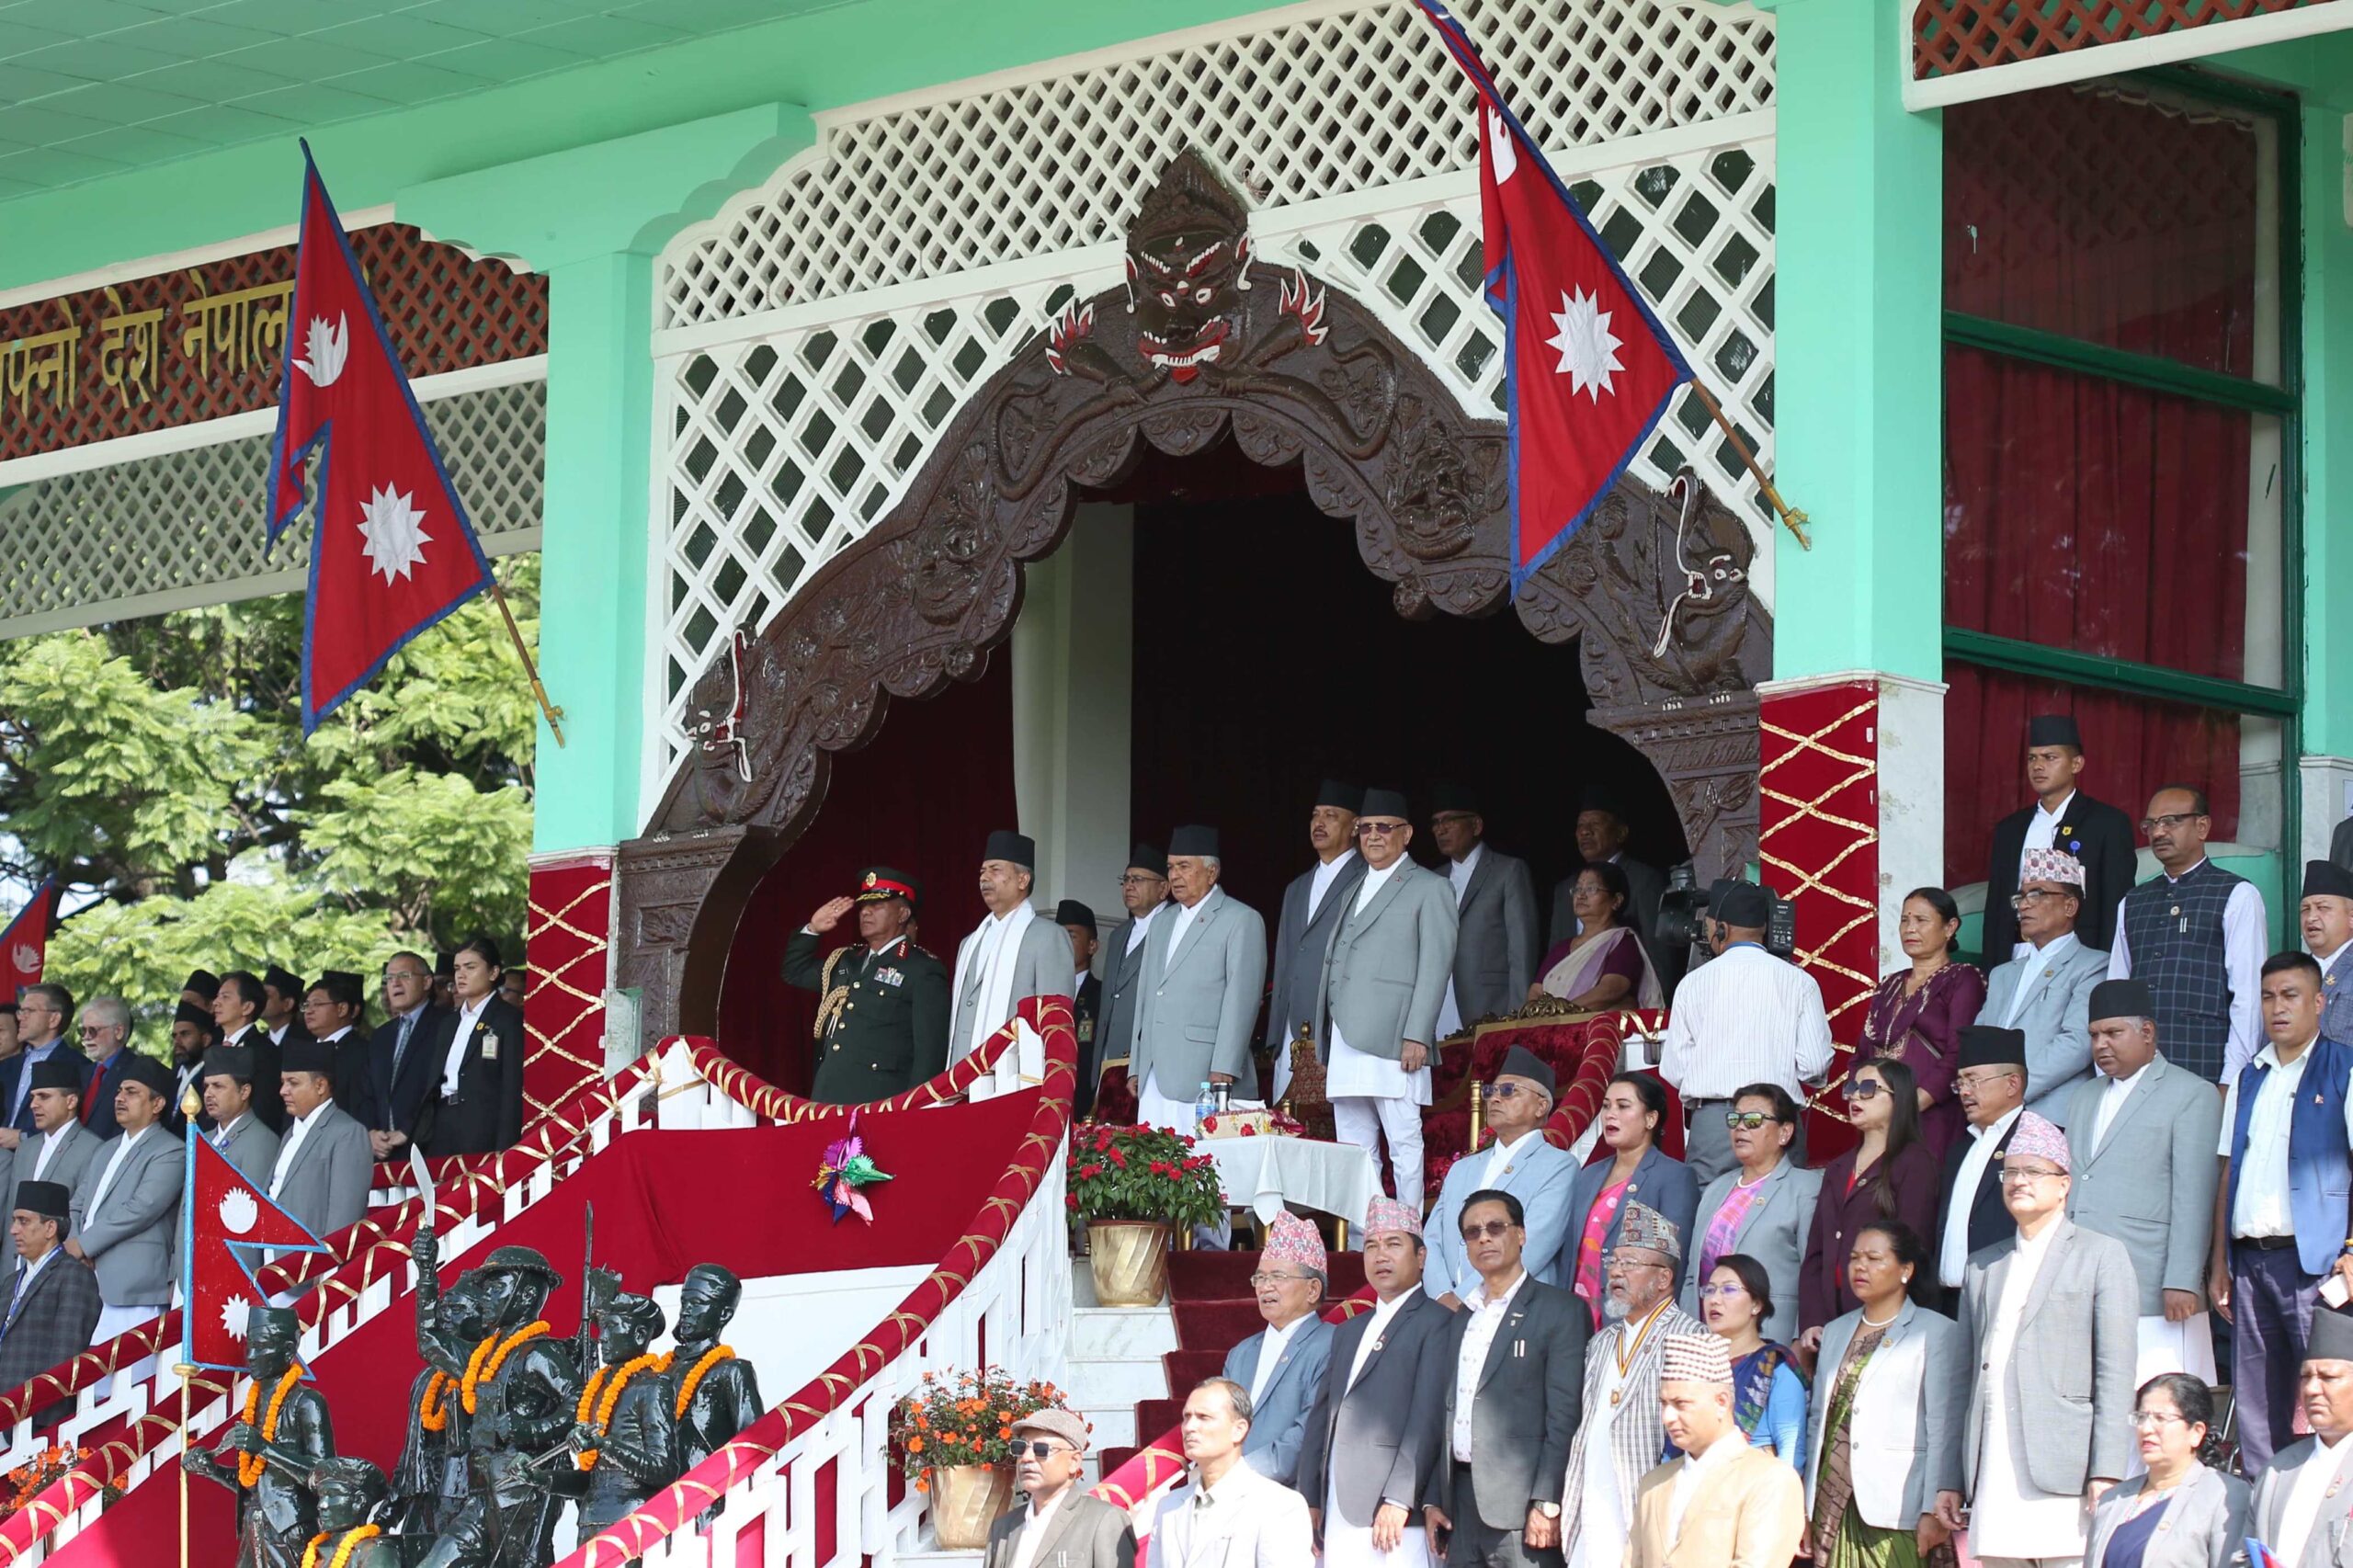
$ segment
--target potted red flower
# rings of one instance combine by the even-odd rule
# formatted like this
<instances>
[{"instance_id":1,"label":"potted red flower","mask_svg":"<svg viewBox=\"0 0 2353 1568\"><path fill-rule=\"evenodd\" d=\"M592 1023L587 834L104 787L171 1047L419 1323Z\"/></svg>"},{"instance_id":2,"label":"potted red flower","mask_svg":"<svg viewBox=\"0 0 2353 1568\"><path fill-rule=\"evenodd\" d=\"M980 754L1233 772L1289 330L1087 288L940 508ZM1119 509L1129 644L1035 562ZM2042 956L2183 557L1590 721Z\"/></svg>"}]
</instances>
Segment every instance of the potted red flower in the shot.
<instances>
[{"instance_id":1,"label":"potted red flower","mask_svg":"<svg viewBox=\"0 0 2353 1568\"><path fill-rule=\"evenodd\" d=\"M1192 1153L1195 1141L1156 1127L1083 1124L1073 1129L1066 1172L1069 1210L1087 1224L1091 1264L1098 1303L1108 1306L1156 1305L1165 1293L1168 1244L1173 1227L1212 1223L1224 1205L1222 1187L1211 1157Z\"/></svg>"}]
</instances>

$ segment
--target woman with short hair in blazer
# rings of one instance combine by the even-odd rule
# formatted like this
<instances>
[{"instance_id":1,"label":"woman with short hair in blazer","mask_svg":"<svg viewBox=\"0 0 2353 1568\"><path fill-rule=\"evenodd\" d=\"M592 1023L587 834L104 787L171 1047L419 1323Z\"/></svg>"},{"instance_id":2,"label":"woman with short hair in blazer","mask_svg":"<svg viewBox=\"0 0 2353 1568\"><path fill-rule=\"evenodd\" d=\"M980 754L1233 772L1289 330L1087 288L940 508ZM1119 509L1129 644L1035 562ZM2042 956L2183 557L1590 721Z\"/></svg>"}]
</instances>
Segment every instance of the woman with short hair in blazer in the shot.
<instances>
[{"instance_id":1,"label":"woman with short hair in blazer","mask_svg":"<svg viewBox=\"0 0 2353 1568\"><path fill-rule=\"evenodd\" d=\"M1566 1213L1568 1227L1562 1252L1574 1259L1572 1288L1589 1305L1595 1327L1599 1325L1607 1290L1604 1260L1617 1244L1623 1206L1631 1199L1654 1210L1676 1226L1680 1256L1672 1291L1680 1290L1682 1271L1693 1256L1696 1243L1691 1232L1699 1199L1698 1181L1688 1166L1659 1151L1656 1141L1668 1108L1665 1088L1655 1077L1644 1073L1620 1072L1608 1082L1598 1114L1598 1145L1612 1156L1582 1168L1575 1176Z\"/></svg>"},{"instance_id":2,"label":"woman with short hair in blazer","mask_svg":"<svg viewBox=\"0 0 2353 1568\"><path fill-rule=\"evenodd\" d=\"M497 943L485 935L476 935L460 949L454 959L454 1003L439 1028L440 1064L417 1125L416 1141L432 1157L497 1152L515 1144L521 1133L525 1040L522 1012L497 994L503 968Z\"/></svg>"},{"instance_id":3,"label":"woman with short hair in blazer","mask_svg":"<svg viewBox=\"0 0 2353 1568\"><path fill-rule=\"evenodd\" d=\"M1765 1339L1787 1345L1796 1337L1801 1268L1822 1186L1822 1172L1805 1168L1790 1155L1802 1111L1790 1093L1775 1083L1756 1083L1737 1089L1723 1113L1735 1165L1709 1183L1698 1207L1694 1236L1686 1239L1686 1254L1695 1260L1687 1272L1681 1293L1681 1309L1694 1317L1703 1317L1699 1291L1721 1257L1736 1253L1757 1260L1768 1276L1773 1306L1759 1330Z\"/></svg>"},{"instance_id":4,"label":"woman with short hair in blazer","mask_svg":"<svg viewBox=\"0 0 2353 1568\"><path fill-rule=\"evenodd\" d=\"M2185 1373L2165 1373L2151 1379L2139 1389L2134 1415L2138 1456L2146 1471L2110 1487L2094 1510L2085 1568L2224 1568L2240 1551L2249 1529L2250 1490L2241 1479L2211 1469L2203 1461L2214 1415L2211 1392L2203 1381Z\"/></svg>"},{"instance_id":5,"label":"woman with short hair in blazer","mask_svg":"<svg viewBox=\"0 0 2353 1568\"><path fill-rule=\"evenodd\" d=\"M1836 1157L1826 1166L1801 1271L1798 1350L1811 1356L1821 1341L1825 1324L1859 1305L1850 1287L1848 1259L1862 1227L1880 1221L1900 1221L1923 1240L1936 1235L1939 1170L1922 1142L1915 1076L1902 1061L1890 1058L1862 1062L1853 1071L1847 1083L1848 1119L1861 1134L1857 1147Z\"/></svg>"},{"instance_id":6,"label":"woman with short hair in blazer","mask_svg":"<svg viewBox=\"0 0 2353 1568\"><path fill-rule=\"evenodd\" d=\"M1912 1288L1931 1289L1927 1243L1902 1221L1867 1222L1855 1236L1847 1268L1859 1305L1824 1327L1809 1428L1805 1467L1810 1543L1816 1568L1915 1568L1949 1539L1934 1510L1938 1493L1955 1487L1961 1473L1963 1422L1971 1379L1966 1347L1953 1321L1914 1301Z\"/></svg>"}]
</instances>

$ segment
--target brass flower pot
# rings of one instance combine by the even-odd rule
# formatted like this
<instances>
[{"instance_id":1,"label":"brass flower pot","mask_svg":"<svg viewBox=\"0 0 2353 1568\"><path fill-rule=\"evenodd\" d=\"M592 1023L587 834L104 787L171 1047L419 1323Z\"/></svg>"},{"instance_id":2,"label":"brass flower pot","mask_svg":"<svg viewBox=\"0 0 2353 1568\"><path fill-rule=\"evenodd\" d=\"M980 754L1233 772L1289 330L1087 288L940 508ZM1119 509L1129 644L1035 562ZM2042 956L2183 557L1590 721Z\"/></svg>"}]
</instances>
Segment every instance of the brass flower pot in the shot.
<instances>
[{"instance_id":1,"label":"brass flower pot","mask_svg":"<svg viewBox=\"0 0 2353 1568\"><path fill-rule=\"evenodd\" d=\"M986 1547L991 1525L1011 1506L1014 1486L1013 1463L1009 1460L995 1467L977 1465L934 1468L928 1471L930 1516L938 1546L945 1551L978 1550Z\"/></svg>"},{"instance_id":2,"label":"brass flower pot","mask_svg":"<svg viewBox=\"0 0 2353 1568\"><path fill-rule=\"evenodd\" d=\"M1165 1296L1171 1229L1166 1221L1097 1220L1088 1223L1089 1257L1097 1303L1103 1306L1157 1306Z\"/></svg>"}]
</instances>

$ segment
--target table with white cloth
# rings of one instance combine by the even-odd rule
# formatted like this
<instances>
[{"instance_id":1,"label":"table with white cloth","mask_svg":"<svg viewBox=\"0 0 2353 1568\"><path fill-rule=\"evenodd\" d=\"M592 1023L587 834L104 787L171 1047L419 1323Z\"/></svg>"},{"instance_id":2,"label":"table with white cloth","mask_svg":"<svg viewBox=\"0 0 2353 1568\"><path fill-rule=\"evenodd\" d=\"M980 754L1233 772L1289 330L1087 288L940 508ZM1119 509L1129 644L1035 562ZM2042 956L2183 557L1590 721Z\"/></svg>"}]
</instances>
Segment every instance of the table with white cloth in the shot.
<instances>
[{"instance_id":1,"label":"table with white cloth","mask_svg":"<svg viewBox=\"0 0 2353 1568\"><path fill-rule=\"evenodd\" d=\"M1262 1224L1270 1222L1289 1203L1333 1215L1360 1231L1372 1198L1380 1192L1372 1162L1361 1146L1292 1136L1259 1135L1197 1140L1196 1153L1206 1153L1215 1164L1228 1207L1248 1207Z\"/></svg>"}]
</instances>

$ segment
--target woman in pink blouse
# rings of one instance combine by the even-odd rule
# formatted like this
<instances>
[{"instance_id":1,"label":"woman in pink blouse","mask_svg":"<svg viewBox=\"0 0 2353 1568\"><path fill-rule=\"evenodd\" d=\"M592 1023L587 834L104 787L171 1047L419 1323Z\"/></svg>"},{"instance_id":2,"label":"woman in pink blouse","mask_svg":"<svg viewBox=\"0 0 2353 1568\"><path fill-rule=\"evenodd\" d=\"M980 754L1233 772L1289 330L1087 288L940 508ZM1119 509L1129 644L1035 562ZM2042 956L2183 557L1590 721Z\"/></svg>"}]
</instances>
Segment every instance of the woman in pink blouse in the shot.
<instances>
[{"instance_id":1,"label":"woman in pink blouse","mask_svg":"<svg viewBox=\"0 0 2353 1568\"><path fill-rule=\"evenodd\" d=\"M1940 888L1923 887L1907 893L1899 916L1899 938L1911 965L1885 976L1874 994L1856 1054L1857 1065L1873 1059L1896 1059L1910 1068L1916 1085L1922 1142L1939 1165L1964 1122L1953 1093L1959 1030L1974 1022L1986 995L1985 980L1977 969L1955 960L1961 915L1950 895Z\"/></svg>"}]
</instances>

